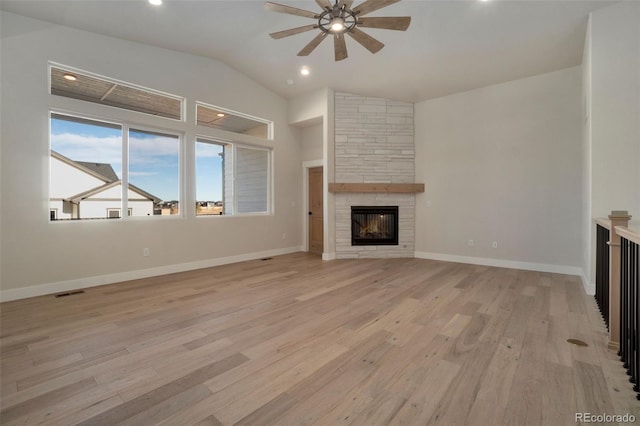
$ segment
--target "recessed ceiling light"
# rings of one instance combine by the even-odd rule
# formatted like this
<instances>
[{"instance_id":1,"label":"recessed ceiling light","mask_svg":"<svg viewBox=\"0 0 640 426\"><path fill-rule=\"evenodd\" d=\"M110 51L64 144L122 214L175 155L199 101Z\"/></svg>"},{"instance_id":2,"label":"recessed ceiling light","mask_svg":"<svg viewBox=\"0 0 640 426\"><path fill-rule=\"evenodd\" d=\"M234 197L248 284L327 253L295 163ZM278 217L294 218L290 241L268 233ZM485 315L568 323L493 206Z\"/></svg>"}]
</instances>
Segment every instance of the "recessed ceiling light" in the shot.
<instances>
[{"instance_id":1,"label":"recessed ceiling light","mask_svg":"<svg viewBox=\"0 0 640 426\"><path fill-rule=\"evenodd\" d=\"M162 5L163 1L161 0L148 0L151 5L157 6Z\"/></svg>"},{"instance_id":2,"label":"recessed ceiling light","mask_svg":"<svg viewBox=\"0 0 640 426\"><path fill-rule=\"evenodd\" d=\"M307 67L305 66L300 69L300 74L306 76L308 76L310 73L310 69Z\"/></svg>"},{"instance_id":3,"label":"recessed ceiling light","mask_svg":"<svg viewBox=\"0 0 640 426\"><path fill-rule=\"evenodd\" d=\"M77 80L77 76L73 74L69 73L65 73L63 76L63 78L69 81L75 81Z\"/></svg>"},{"instance_id":4,"label":"recessed ceiling light","mask_svg":"<svg viewBox=\"0 0 640 426\"><path fill-rule=\"evenodd\" d=\"M223 117L226 115L223 113L218 113L217 116L219 117Z\"/></svg>"}]
</instances>

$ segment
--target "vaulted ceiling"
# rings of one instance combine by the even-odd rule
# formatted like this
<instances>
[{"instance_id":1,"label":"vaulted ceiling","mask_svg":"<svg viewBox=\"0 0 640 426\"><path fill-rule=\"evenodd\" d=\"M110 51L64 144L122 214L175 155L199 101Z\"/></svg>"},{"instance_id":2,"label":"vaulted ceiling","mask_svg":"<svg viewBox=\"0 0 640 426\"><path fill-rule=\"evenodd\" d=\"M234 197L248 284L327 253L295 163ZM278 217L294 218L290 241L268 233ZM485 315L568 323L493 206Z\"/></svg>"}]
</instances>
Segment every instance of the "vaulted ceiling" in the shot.
<instances>
[{"instance_id":1,"label":"vaulted ceiling","mask_svg":"<svg viewBox=\"0 0 640 426\"><path fill-rule=\"evenodd\" d=\"M0 4L2 10L97 33L220 60L281 95L288 98L324 87L360 94L415 102L581 64L587 19L590 11L610 5L611 1L565 0L472 0L406 0L371 13L369 16L412 16L412 22L407 32L372 29L364 30L387 45L379 52L373 55L351 39L347 39L348 59L334 62L333 43L325 40L309 57L299 57L295 54L316 35L313 31L278 40L268 37L269 33L313 23L309 18L266 11L263 1L245 0L165 0L163 5L156 7L143 0L132 1L56 0L39 1L3 0ZM313 11L320 9L314 0L276 2ZM309 76L299 75L299 68L306 66L312 71Z\"/></svg>"}]
</instances>

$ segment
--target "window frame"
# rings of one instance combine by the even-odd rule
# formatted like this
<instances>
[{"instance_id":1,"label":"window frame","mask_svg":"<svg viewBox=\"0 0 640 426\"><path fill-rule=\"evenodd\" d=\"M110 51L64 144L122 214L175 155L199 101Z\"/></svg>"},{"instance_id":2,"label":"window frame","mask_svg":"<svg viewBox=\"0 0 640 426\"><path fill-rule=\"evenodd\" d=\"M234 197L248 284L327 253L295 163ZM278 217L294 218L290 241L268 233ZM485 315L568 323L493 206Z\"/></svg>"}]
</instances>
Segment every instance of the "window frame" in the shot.
<instances>
[{"instance_id":1,"label":"window frame","mask_svg":"<svg viewBox=\"0 0 640 426\"><path fill-rule=\"evenodd\" d=\"M210 217L233 216L235 215L233 213L229 214L225 212L229 211L225 194L225 168L226 157L223 156L222 165L222 192L223 214L215 215L206 215L197 213L197 202L199 201L197 195L197 170L198 172L197 163L198 158L197 155L197 143L204 143L221 146L224 148L229 147L233 150L233 142L227 139L198 134L194 139L194 170L193 189L195 202L194 207L194 213L196 217ZM233 203L231 203L231 209L233 212Z\"/></svg>"},{"instance_id":2,"label":"window frame","mask_svg":"<svg viewBox=\"0 0 640 426\"><path fill-rule=\"evenodd\" d=\"M197 218L203 218L214 217L214 218L227 217L270 216L274 214L274 192L273 188L274 176L273 156L274 152L273 148L257 145L236 142L231 140L202 134L198 134L194 140L193 161L195 173L195 166L197 159L195 145L200 138L206 140L200 143L209 143L231 147L233 178L232 185L232 201L230 204L232 213L227 213L220 215L199 215L195 213L195 203L193 212ZM237 213L237 182L236 178L237 162L237 148L252 149L267 152L267 195L266 193L267 208L265 211L255 212L249 212ZM197 180L193 179L194 202L197 202ZM223 201L226 205L227 200L224 197L224 182L223 184ZM225 156L224 161L228 160Z\"/></svg>"},{"instance_id":3,"label":"window frame","mask_svg":"<svg viewBox=\"0 0 640 426\"><path fill-rule=\"evenodd\" d=\"M175 122L186 122L186 98L166 92L146 87L136 84L105 76L100 74L69 66L59 63L50 60L47 65L47 76L48 92L50 96L55 96L79 102L88 103L129 113L141 114L147 117L153 117L157 119L168 120ZM180 102L179 118L168 117L147 112L101 103L81 99L52 93L52 69L54 68L74 74L81 75L123 87L126 87L175 100Z\"/></svg>"},{"instance_id":4,"label":"window frame","mask_svg":"<svg viewBox=\"0 0 640 426\"><path fill-rule=\"evenodd\" d=\"M195 125L199 128L203 128L212 129L225 132L230 134L257 139L270 142L274 140L274 121L244 113L232 110L233 109L226 108L200 101L195 101L195 106L194 119ZM258 122L267 125L267 137L263 138L242 133L235 132L228 130L203 125L198 123L198 108L201 107L211 109L242 118Z\"/></svg>"},{"instance_id":5,"label":"window frame","mask_svg":"<svg viewBox=\"0 0 640 426\"><path fill-rule=\"evenodd\" d=\"M155 218L151 220L170 220L185 217L185 210L179 206L184 204L186 196L184 188L185 160L185 137L183 132L126 120L122 120L64 110L60 108L48 108L48 140L49 176L47 188L48 196L48 203L51 198L51 161L52 141L51 122L54 116L63 116L120 127L122 141L120 154L122 159L122 177L120 178L121 196L120 212L125 211L130 212L128 196L129 180L129 134L130 130L175 136L178 140L178 214L172 215L157 215L141 216L121 215L118 219L128 221L147 220ZM91 218L68 220L48 220L49 223L72 222L82 222L105 219L109 221L107 216L106 218Z\"/></svg>"},{"instance_id":6,"label":"window frame","mask_svg":"<svg viewBox=\"0 0 640 426\"><path fill-rule=\"evenodd\" d=\"M130 171L129 132L136 131L158 133L177 137L179 145L178 152L178 195L179 213L172 215L149 215L153 217L162 217L166 220L185 218L212 216L217 217L236 216L240 217L273 215L275 207L274 194L275 176L274 161L275 150L273 145L275 122L270 120L218 106L208 102L192 100L183 97L152 89L52 61L48 61L47 74L49 94L47 105L48 117L48 163L49 167L48 194L51 201L51 145L52 139L51 126L53 115L80 119L118 127L122 133L122 142L120 154L122 159L121 186L121 209L129 209L128 189L130 184ZM150 114L146 112L133 110L83 99L51 94L52 68L79 74L109 82L173 98L180 101L180 119ZM223 201L226 207L223 215L198 215L195 209L197 197L196 144L199 139L205 142L222 145L232 153L232 184L230 189L231 202L226 199L223 185ZM266 210L262 211L238 213L237 182L236 178L238 157L237 150L243 148L263 151L267 152ZM266 125L266 137L230 131L198 124L198 106L215 110ZM148 220L149 216L120 216L120 220ZM49 223L75 221L87 222L89 218L74 220L48 220ZM195 114L193 119L186 117L191 113ZM159 204L153 203L154 209ZM59 87L64 90L64 85Z\"/></svg>"}]
</instances>

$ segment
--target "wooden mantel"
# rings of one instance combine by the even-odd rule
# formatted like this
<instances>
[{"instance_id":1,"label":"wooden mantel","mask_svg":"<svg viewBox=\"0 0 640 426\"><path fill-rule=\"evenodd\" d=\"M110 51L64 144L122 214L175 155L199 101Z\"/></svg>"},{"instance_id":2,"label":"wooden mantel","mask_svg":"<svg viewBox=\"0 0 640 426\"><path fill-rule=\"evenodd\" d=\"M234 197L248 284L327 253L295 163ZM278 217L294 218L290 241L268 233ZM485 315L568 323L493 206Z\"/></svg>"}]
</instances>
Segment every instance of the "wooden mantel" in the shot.
<instances>
[{"instance_id":1,"label":"wooden mantel","mask_svg":"<svg viewBox=\"0 0 640 426\"><path fill-rule=\"evenodd\" d=\"M421 183L419 184L402 184L380 183L329 183L329 192L336 193L421 193L425 191L425 185Z\"/></svg>"}]
</instances>

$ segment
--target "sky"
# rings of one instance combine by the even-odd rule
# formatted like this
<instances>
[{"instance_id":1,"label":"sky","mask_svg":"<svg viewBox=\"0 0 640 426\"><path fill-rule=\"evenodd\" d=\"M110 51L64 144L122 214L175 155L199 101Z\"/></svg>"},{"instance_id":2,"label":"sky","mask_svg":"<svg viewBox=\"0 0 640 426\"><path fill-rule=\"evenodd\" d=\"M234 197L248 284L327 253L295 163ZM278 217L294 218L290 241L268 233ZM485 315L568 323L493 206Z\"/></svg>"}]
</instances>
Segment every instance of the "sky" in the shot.
<instances>
[{"instance_id":1,"label":"sky","mask_svg":"<svg viewBox=\"0 0 640 426\"><path fill-rule=\"evenodd\" d=\"M129 182L165 201L179 200L179 140L176 136L135 130L131 129L129 137ZM118 177L122 179L122 130L98 125L74 122L56 118L51 118L51 149L75 161L79 161L110 164ZM198 142L196 146L196 197L198 201L222 201L222 160L218 153L222 151L222 146Z\"/></svg>"}]
</instances>

